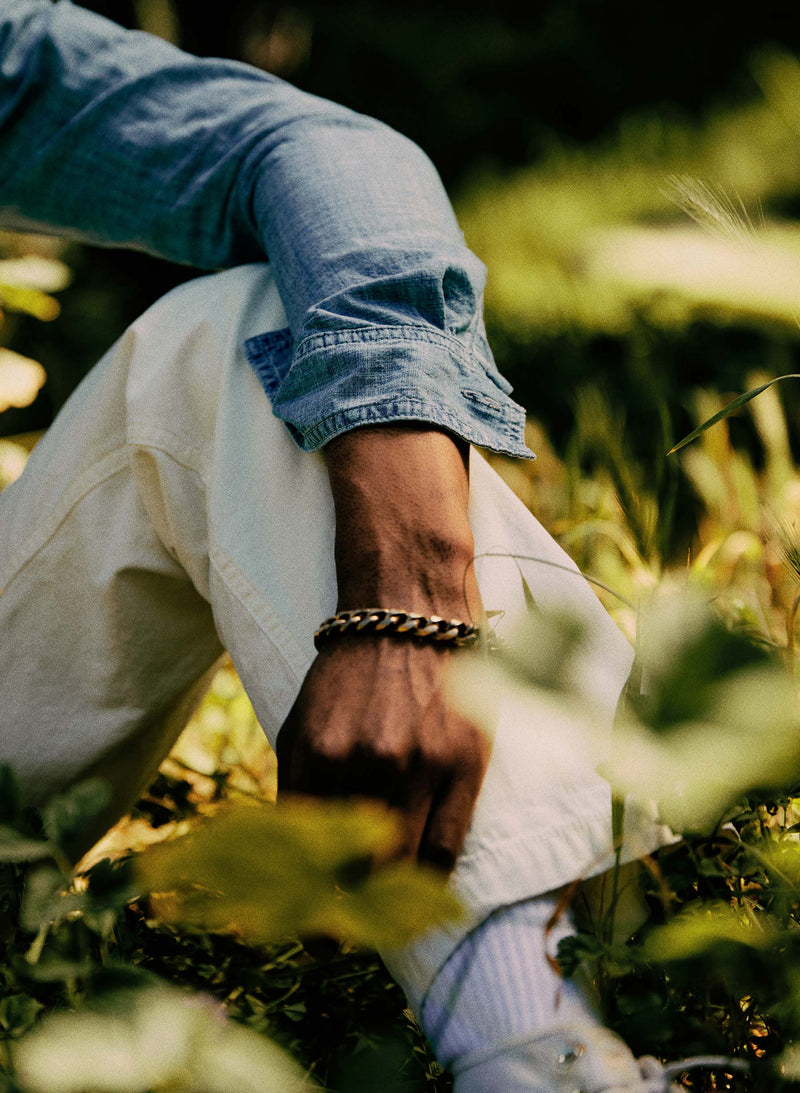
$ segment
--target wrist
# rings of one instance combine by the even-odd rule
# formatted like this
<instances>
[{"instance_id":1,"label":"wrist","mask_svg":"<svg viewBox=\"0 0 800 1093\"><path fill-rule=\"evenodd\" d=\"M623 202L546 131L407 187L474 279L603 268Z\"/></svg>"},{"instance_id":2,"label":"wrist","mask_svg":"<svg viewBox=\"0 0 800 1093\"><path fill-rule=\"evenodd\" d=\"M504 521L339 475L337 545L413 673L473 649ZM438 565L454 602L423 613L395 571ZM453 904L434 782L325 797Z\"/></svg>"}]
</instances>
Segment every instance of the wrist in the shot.
<instances>
[{"instance_id":1,"label":"wrist","mask_svg":"<svg viewBox=\"0 0 800 1093\"><path fill-rule=\"evenodd\" d=\"M473 552L470 545L431 535L416 535L413 544L410 537L402 542L350 546L350 536L346 535L343 543L337 538L337 581L338 587L337 610L349 610L364 607L390 607L426 615L435 615L472 620L477 609L477 597L474 589Z\"/></svg>"},{"instance_id":2,"label":"wrist","mask_svg":"<svg viewBox=\"0 0 800 1093\"><path fill-rule=\"evenodd\" d=\"M478 622L481 612L473 566L474 544L467 517L468 487L467 450L447 434L418 424L357 429L331 442L326 451L336 514L335 558L337 573L339 611L367 607L387 607Z\"/></svg>"}]
</instances>

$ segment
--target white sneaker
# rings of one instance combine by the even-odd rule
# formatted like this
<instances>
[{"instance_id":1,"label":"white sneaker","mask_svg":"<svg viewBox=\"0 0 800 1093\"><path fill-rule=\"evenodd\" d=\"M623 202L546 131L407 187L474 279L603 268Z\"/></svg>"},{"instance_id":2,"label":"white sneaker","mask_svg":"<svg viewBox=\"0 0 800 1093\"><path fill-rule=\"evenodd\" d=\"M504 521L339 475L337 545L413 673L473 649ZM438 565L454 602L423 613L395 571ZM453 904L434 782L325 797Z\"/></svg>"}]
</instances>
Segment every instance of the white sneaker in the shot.
<instances>
[{"instance_id":1,"label":"white sneaker","mask_svg":"<svg viewBox=\"0 0 800 1093\"><path fill-rule=\"evenodd\" d=\"M688 1069L701 1066L740 1071L748 1069L742 1060L713 1056L696 1057L665 1066L649 1055L637 1060L620 1036L601 1026L564 1024L536 1036L504 1043L502 1049L463 1057L454 1069L456 1093L682 1093L682 1087L670 1080Z\"/></svg>"}]
</instances>

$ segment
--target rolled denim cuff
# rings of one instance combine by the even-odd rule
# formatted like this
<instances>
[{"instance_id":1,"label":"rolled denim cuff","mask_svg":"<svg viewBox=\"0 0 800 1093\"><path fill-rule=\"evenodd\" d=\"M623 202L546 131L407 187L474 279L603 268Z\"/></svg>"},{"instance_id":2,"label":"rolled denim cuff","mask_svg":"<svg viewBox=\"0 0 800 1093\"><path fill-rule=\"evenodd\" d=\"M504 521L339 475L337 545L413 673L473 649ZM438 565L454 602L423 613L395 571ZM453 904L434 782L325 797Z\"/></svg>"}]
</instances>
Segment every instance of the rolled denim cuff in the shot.
<instances>
[{"instance_id":1,"label":"rolled denim cuff","mask_svg":"<svg viewBox=\"0 0 800 1093\"><path fill-rule=\"evenodd\" d=\"M297 444L305 450L314 451L341 433L360 426L405 421L425 422L446 429L470 443L515 457L534 458L524 439L525 410L509 397L510 386L491 361L485 360L456 337L425 326L393 325L314 333L295 346L289 329L260 334L244 343L247 358L271 400L274 414L286 423Z\"/></svg>"}]
</instances>

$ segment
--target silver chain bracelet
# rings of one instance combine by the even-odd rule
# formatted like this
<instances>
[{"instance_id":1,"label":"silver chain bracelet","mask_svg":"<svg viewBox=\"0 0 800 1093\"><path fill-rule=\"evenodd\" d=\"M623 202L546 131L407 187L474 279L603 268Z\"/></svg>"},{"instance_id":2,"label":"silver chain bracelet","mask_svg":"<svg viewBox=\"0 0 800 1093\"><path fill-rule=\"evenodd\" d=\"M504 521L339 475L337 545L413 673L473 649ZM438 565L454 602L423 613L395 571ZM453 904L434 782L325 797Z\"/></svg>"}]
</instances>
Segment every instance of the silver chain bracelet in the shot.
<instances>
[{"instance_id":1,"label":"silver chain bracelet","mask_svg":"<svg viewBox=\"0 0 800 1093\"><path fill-rule=\"evenodd\" d=\"M480 631L475 625L458 620L449 620L436 616L427 616L395 609L370 608L340 612L325 620L314 634L314 645L319 651L326 641L349 631L395 635L462 648L476 646L480 639Z\"/></svg>"}]
</instances>

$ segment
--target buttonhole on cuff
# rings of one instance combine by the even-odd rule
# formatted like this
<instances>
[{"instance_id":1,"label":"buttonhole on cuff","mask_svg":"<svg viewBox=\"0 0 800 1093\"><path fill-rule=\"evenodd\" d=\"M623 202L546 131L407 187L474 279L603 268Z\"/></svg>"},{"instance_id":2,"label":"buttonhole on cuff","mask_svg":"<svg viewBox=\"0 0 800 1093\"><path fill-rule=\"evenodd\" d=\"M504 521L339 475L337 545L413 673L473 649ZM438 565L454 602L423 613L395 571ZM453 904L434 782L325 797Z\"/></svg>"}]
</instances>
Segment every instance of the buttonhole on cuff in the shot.
<instances>
[{"instance_id":1,"label":"buttonhole on cuff","mask_svg":"<svg viewBox=\"0 0 800 1093\"><path fill-rule=\"evenodd\" d=\"M493 411L493 412L502 414L503 410L501 405L497 401L486 395L480 392L467 389L462 389L461 393L465 398Z\"/></svg>"}]
</instances>

